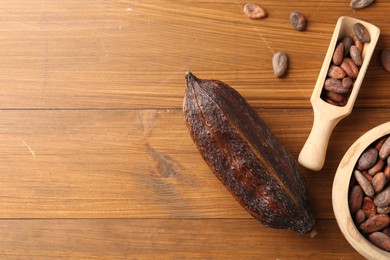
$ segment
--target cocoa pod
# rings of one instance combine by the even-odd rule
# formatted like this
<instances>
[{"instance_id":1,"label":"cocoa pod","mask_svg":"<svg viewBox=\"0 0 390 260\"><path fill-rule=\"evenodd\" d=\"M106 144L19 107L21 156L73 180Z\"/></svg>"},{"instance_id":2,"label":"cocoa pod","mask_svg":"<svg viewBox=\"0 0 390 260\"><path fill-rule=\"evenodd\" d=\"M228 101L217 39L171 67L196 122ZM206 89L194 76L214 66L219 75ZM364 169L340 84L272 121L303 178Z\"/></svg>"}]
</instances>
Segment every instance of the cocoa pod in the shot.
<instances>
[{"instance_id":1,"label":"cocoa pod","mask_svg":"<svg viewBox=\"0 0 390 260\"><path fill-rule=\"evenodd\" d=\"M290 21L295 30L299 31L303 31L307 28L306 27L307 22L305 17L302 13L298 12L292 12L290 15Z\"/></svg>"},{"instance_id":2,"label":"cocoa pod","mask_svg":"<svg viewBox=\"0 0 390 260\"><path fill-rule=\"evenodd\" d=\"M360 9L364 8L368 6L374 2L374 0L351 0L350 5L351 8L356 9Z\"/></svg>"},{"instance_id":3,"label":"cocoa pod","mask_svg":"<svg viewBox=\"0 0 390 260\"><path fill-rule=\"evenodd\" d=\"M288 57L286 53L282 51L279 51L273 55L272 62L272 63L274 74L277 78L282 77L287 73L288 65Z\"/></svg>"},{"instance_id":4,"label":"cocoa pod","mask_svg":"<svg viewBox=\"0 0 390 260\"><path fill-rule=\"evenodd\" d=\"M314 228L315 220L309 205L309 199L305 184L297 163L291 155L272 134L263 121L238 92L223 82L215 80L201 80L188 71L186 75L187 85L183 106L183 111L188 130L201 155L212 171L235 198L250 214L266 226L281 229L290 229L300 234L306 234Z\"/></svg>"},{"instance_id":5,"label":"cocoa pod","mask_svg":"<svg viewBox=\"0 0 390 260\"><path fill-rule=\"evenodd\" d=\"M383 160L387 160L387 159L390 155L390 135L386 140L381 147L379 151L379 157Z\"/></svg>"},{"instance_id":6,"label":"cocoa pod","mask_svg":"<svg viewBox=\"0 0 390 260\"><path fill-rule=\"evenodd\" d=\"M370 237L368 237L371 242L380 248L386 251L390 251L390 237L384 233L382 232L373 232L373 233L368 236Z\"/></svg>"},{"instance_id":7,"label":"cocoa pod","mask_svg":"<svg viewBox=\"0 0 390 260\"><path fill-rule=\"evenodd\" d=\"M390 222L390 218L388 215L384 214L377 214L373 216L364 221L359 227L359 229L363 231L365 233L371 233L382 229L388 226Z\"/></svg>"},{"instance_id":8,"label":"cocoa pod","mask_svg":"<svg viewBox=\"0 0 390 260\"><path fill-rule=\"evenodd\" d=\"M336 47L332 58L333 64L338 65L340 65L344 57L344 44L343 42L339 42Z\"/></svg>"},{"instance_id":9,"label":"cocoa pod","mask_svg":"<svg viewBox=\"0 0 390 260\"><path fill-rule=\"evenodd\" d=\"M385 207L389 205L390 203L390 185L387 185L385 189L384 189L379 193L375 196L374 201L375 205L378 207Z\"/></svg>"},{"instance_id":10,"label":"cocoa pod","mask_svg":"<svg viewBox=\"0 0 390 260\"><path fill-rule=\"evenodd\" d=\"M340 67L351 79L355 79L357 78L359 73L359 69L356 65L351 58L344 58L341 64L340 63Z\"/></svg>"},{"instance_id":11,"label":"cocoa pod","mask_svg":"<svg viewBox=\"0 0 390 260\"><path fill-rule=\"evenodd\" d=\"M352 47L351 45L350 51L350 55L353 62L354 62L356 66L361 66L363 62L362 59L361 53L359 49L359 48L354 45Z\"/></svg>"},{"instance_id":12,"label":"cocoa pod","mask_svg":"<svg viewBox=\"0 0 390 260\"><path fill-rule=\"evenodd\" d=\"M372 197L375 195L374 189L373 188L371 184L362 174L359 170L355 170L354 173L355 178L363 190L363 191L367 196Z\"/></svg>"},{"instance_id":13,"label":"cocoa pod","mask_svg":"<svg viewBox=\"0 0 390 260\"><path fill-rule=\"evenodd\" d=\"M370 197L364 197L363 202L362 209L365 214L367 218L369 218L373 216L377 213L377 210L375 205L373 201Z\"/></svg>"},{"instance_id":14,"label":"cocoa pod","mask_svg":"<svg viewBox=\"0 0 390 260\"><path fill-rule=\"evenodd\" d=\"M253 3L246 3L243 9L245 15L252 19L259 19L267 17L267 13L264 8L263 9L260 5Z\"/></svg>"},{"instance_id":15,"label":"cocoa pod","mask_svg":"<svg viewBox=\"0 0 390 260\"><path fill-rule=\"evenodd\" d=\"M353 26L353 30L358 39L363 43L369 43L371 40L370 35L367 29L363 24L359 23L355 23Z\"/></svg>"},{"instance_id":16,"label":"cocoa pod","mask_svg":"<svg viewBox=\"0 0 390 260\"><path fill-rule=\"evenodd\" d=\"M349 205L350 211L352 215L356 213L361 208L363 201L363 192L362 188L358 185L354 185L356 186L353 186L349 194Z\"/></svg>"},{"instance_id":17,"label":"cocoa pod","mask_svg":"<svg viewBox=\"0 0 390 260\"><path fill-rule=\"evenodd\" d=\"M381 64L385 71L388 71L386 72L390 73L390 50L382 50L380 54L380 60Z\"/></svg>"},{"instance_id":18,"label":"cocoa pod","mask_svg":"<svg viewBox=\"0 0 390 260\"><path fill-rule=\"evenodd\" d=\"M377 193L381 192L384 187L385 186L387 181L386 177L383 172L379 172L373 177L371 182L372 184L372 186L375 192Z\"/></svg>"},{"instance_id":19,"label":"cocoa pod","mask_svg":"<svg viewBox=\"0 0 390 260\"><path fill-rule=\"evenodd\" d=\"M374 147L366 149L360 157L358 161L357 166L358 170L367 170L374 166L376 164L378 156L378 150L377 150Z\"/></svg>"}]
</instances>

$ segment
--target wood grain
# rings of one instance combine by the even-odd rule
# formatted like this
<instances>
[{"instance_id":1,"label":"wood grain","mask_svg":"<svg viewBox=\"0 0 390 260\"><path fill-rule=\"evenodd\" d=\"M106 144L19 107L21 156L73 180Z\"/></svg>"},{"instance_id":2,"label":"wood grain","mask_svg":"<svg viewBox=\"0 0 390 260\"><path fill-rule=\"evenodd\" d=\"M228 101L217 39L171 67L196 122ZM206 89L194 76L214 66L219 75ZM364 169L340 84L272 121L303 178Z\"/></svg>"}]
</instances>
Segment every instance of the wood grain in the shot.
<instances>
[{"instance_id":1,"label":"wood grain","mask_svg":"<svg viewBox=\"0 0 390 260\"><path fill-rule=\"evenodd\" d=\"M380 50L390 46L389 1L378 1L365 10L351 10L348 1L326 0L282 1L262 0L261 4L268 12L267 19L256 21L248 19L241 11L245 1L235 0L192 1L188 0L122 0L50 1L5 0L0 2L0 227L0 258L5 259L40 259L44 258L83 259L229 258L296 259L358 259L358 255L342 236L335 221L331 204L331 189L337 165L350 145L366 131L389 120L390 108L389 75L381 67L377 57ZM274 230L264 227L245 212L217 180L200 156L187 132L181 110L185 86L184 73L189 70L201 78L222 80L238 90L256 110L283 145L297 158L312 126L313 114L309 100L336 22L340 15L347 15L371 22L381 29L380 39L351 115L339 123L331 137L324 169L317 173L301 168L309 189L311 204L318 221L318 236L312 239L288 231ZM278 50L285 50L290 58L289 74L283 79L273 78L271 56ZM287 20L291 11L300 11L308 17L307 32L295 32Z\"/></svg>"}]
</instances>

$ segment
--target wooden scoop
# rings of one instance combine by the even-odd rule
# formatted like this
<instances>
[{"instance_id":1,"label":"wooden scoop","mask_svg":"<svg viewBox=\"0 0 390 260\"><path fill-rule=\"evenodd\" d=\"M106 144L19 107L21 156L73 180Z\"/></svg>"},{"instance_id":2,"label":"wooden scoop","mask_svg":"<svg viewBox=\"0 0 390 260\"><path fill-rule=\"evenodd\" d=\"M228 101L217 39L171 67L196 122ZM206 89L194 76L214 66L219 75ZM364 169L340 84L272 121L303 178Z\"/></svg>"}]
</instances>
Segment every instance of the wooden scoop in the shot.
<instances>
[{"instance_id":1,"label":"wooden scoop","mask_svg":"<svg viewBox=\"0 0 390 260\"><path fill-rule=\"evenodd\" d=\"M306 142L299 155L298 161L302 166L315 171L319 171L323 167L326 155L327 148L331 132L339 121L351 113L354 104L361 85L374 50L380 34L380 29L372 24L354 18L342 16L338 20L325 58L310 100L314 111L314 123L310 134ZM353 35L353 25L358 22L364 25L370 33L371 41L364 44L362 55L363 63L359 70L359 74L354 84L346 105L344 106L337 106L327 103L320 97L327 74L337 42L347 35Z\"/></svg>"}]
</instances>

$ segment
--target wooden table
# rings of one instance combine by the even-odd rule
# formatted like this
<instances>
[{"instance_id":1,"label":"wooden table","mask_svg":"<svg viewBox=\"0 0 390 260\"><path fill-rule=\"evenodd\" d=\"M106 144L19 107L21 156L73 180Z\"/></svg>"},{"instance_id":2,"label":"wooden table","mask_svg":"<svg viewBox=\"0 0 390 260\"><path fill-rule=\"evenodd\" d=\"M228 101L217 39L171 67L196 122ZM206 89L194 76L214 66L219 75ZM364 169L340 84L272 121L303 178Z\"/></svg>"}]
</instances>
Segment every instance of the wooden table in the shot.
<instances>
[{"instance_id":1,"label":"wooden table","mask_svg":"<svg viewBox=\"0 0 390 260\"><path fill-rule=\"evenodd\" d=\"M268 12L268 18L256 21L248 19L241 11L245 1L233 0L194 1L186 0L55 1L5 0L0 2L0 218L0 259L61 258L213 258L304 259L357 259L361 257L344 239L336 223L331 205L331 190L334 174L343 155L352 143L366 131L390 119L390 75L382 69L378 60L379 49L390 48L390 1L381 0L364 10L353 11L349 6L349 0L297 1L261 0L261 4ZM298 235L290 231L269 229L253 219L232 197L212 173L201 157L186 130L181 108L185 87L184 73L189 70L201 78L222 80L236 89L245 97L287 149L296 159L311 129L313 114L309 100L337 19L342 15L353 16L373 23L382 29L382 33L352 114L336 127L331 137L325 168L317 173L301 168L309 189L312 208L316 216L318 235L314 238ZM278 80L272 75L271 56L280 49L286 51L291 59L288 76ZM296 32L288 22L291 11L300 11L308 17L307 32Z\"/></svg>"}]
</instances>

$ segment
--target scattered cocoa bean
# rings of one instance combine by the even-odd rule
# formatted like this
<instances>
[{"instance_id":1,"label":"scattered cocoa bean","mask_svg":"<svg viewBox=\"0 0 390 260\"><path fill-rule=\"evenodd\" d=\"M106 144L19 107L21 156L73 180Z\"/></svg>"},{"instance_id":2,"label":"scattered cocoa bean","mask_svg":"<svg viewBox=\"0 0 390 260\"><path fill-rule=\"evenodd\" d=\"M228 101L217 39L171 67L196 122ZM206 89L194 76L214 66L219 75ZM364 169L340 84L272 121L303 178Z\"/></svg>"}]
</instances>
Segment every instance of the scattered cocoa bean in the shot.
<instances>
[{"instance_id":1,"label":"scattered cocoa bean","mask_svg":"<svg viewBox=\"0 0 390 260\"><path fill-rule=\"evenodd\" d=\"M358 209L355 214L354 219L355 224L358 226L363 223L366 219L367 218L365 213L362 209Z\"/></svg>"},{"instance_id":2,"label":"scattered cocoa bean","mask_svg":"<svg viewBox=\"0 0 390 260\"><path fill-rule=\"evenodd\" d=\"M384 233L382 232L373 232L373 233L369 235L369 240L374 244L380 248L386 251L390 251L390 237Z\"/></svg>"},{"instance_id":3,"label":"scattered cocoa bean","mask_svg":"<svg viewBox=\"0 0 390 260\"><path fill-rule=\"evenodd\" d=\"M379 151L379 156L382 160L386 160L390 155L390 135L386 140L381 147Z\"/></svg>"},{"instance_id":4,"label":"scattered cocoa bean","mask_svg":"<svg viewBox=\"0 0 390 260\"><path fill-rule=\"evenodd\" d=\"M331 65L328 71L328 76L332 78L341 79L343 79L346 75L345 71L338 66L334 65Z\"/></svg>"},{"instance_id":5,"label":"scattered cocoa bean","mask_svg":"<svg viewBox=\"0 0 390 260\"><path fill-rule=\"evenodd\" d=\"M380 54L380 60L381 64L385 71L388 71L386 72L390 73L390 50L382 50Z\"/></svg>"},{"instance_id":6,"label":"scattered cocoa bean","mask_svg":"<svg viewBox=\"0 0 390 260\"><path fill-rule=\"evenodd\" d=\"M338 65L340 65L344 57L344 44L343 42L339 42L337 45L332 58L333 64Z\"/></svg>"},{"instance_id":7,"label":"scattered cocoa bean","mask_svg":"<svg viewBox=\"0 0 390 260\"><path fill-rule=\"evenodd\" d=\"M372 199L371 198L366 196L365 198L364 196L362 210L363 210L367 218L369 218L375 215L376 215L377 211L376 207Z\"/></svg>"},{"instance_id":8,"label":"scattered cocoa bean","mask_svg":"<svg viewBox=\"0 0 390 260\"><path fill-rule=\"evenodd\" d=\"M292 12L290 15L290 21L293 26L295 30L300 31L304 31L306 28L307 21L305 17L302 13L298 12Z\"/></svg>"},{"instance_id":9,"label":"scattered cocoa bean","mask_svg":"<svg viewBox=\"0 0 390 260\"><path fill-rule=\"evenodd\" d=\"M340 63L340 68L352 79L356 79L358 75L359 71L359 69L356 65L351 58L344 58L341 64ZM352 50L352 47L351 48Z\"/></svg>"},{"instance_id":10,"label":"scattered cocoa bean","mask_svg":"<svg viewBox=\"0 0 390 260\"><path fill-rule=\"evenodd\" d=\"M377 193L381 192L386 184L386 177L383 172L379 172L372 178L372 182L371 182L375 192Z\"/></svg>"},{"instance_id":11,"label":"scattered cocoa bean","mask_svg":"<svg viewBox=\"0 0 390 260\"><path fill-rule=\"evenodd\" d=\"M384 214L377 214L373 216L364 221L359 227L359 229L363 231L365 233L370 233L383 229L388 226L390 222L390 218L388 215Z\"/></svg>"},{"instance_id":12,"label":"scattered cocoa bean","mask_svg":"<svg viewBox=\"0 0 390 260\"><path fill-rule=\"evenodd\" d=\"M356 9L360 9L364 8L368 6L374 2L374 0L351 0L350 5L351 8Z\"/></svg>"},{"instance_id":13,"label":"scattered cocoa bean","mask_svg":"<svg viewBox=\"0 0 390 260\"><path fill-rule=\"evenodd\" d=\"M387 185L382 191L375 196L374 200L374 204L378 207L385 207L389 205L390 203L390 185Z\"/></svg>"},{"instance_id":14,"label":"scattered cocoa bean","mask_svg":"<svg viewBox=\"0 0 390 260\"><path fill-rule=\"evenodd\" d=\"M367 170L374 166L376 163L378 156L378 150L377 150L374 147L366 149L360 157L358 161L357 168L360 170Z\"/></svg>"},{"instance_id":15,"label":"scattered cocoa bean","mask_svg":"<svg viewBox=\"0 0 390 260\"><path fill-rule=\"evenodd\" d=\"M371 184L362 174L359 170L355 170L354 173L354 175L357 181L363 190L363 191L367 196L372 197L375 195L374 189L373 188Z\"/></svg>"},{"instance_id":16,"label":"scattered cocoa bean","mask_svg":"<svg viewBox=\"0 0 390 260\"><path fill-rule=\"evenodd\" d=\"M263 9L260 5L253 3L246 3L243 9L245 15L252 19L259 19L267 17L267 13L264 8Z\"/></svg>"},{"instance_id":17,"label":"scattered cocoa bean","mask_svg":"<svg viewBox=\"0 0 390 260\"><path fill-rule=\"evenodd\" d=\"M360 23L357 23L353 25L353 30L358 39L363 43L369 43L371 40L370 35L367 29L364 25Z\"/></svg>"},{"instance_id":18,"label":"scattered cocoa bean","mask_svg":"<svg viewBox=\"0 0 390 260\"><path fill-rule=\"evenodd\" d=\"M288 57L286 53L282 51L279 51L273 55L272 62L272 63L274 74L277 78L282 77L287 73L288 65Z\"/></svg>"},{"instance_id":19,"label":"scattered cocoa bean","mask_svg":"<svg viewBox=\"0 0 390 260\"><path fill-rule=\"evenodd\" d=\"M358 47L354 45L352 47L351 45L350 51L350 55L352 60L355 64L357 66L361 66L362 64L362 58L361 53Z\"/></svg>"},{"instance_id":20,"label":"scattered cocoa bean","mask_svg":"<svg viewBox=\"0 0 390 260\"><path fill-rule=\"evenodd\" d=\"M363 192L362 188L358 185L356 185L352 187L352 188L349 195L349 206L351 213L351 214L355 214L361 208L363 201Z\"/></svg>"}]
</instances>

